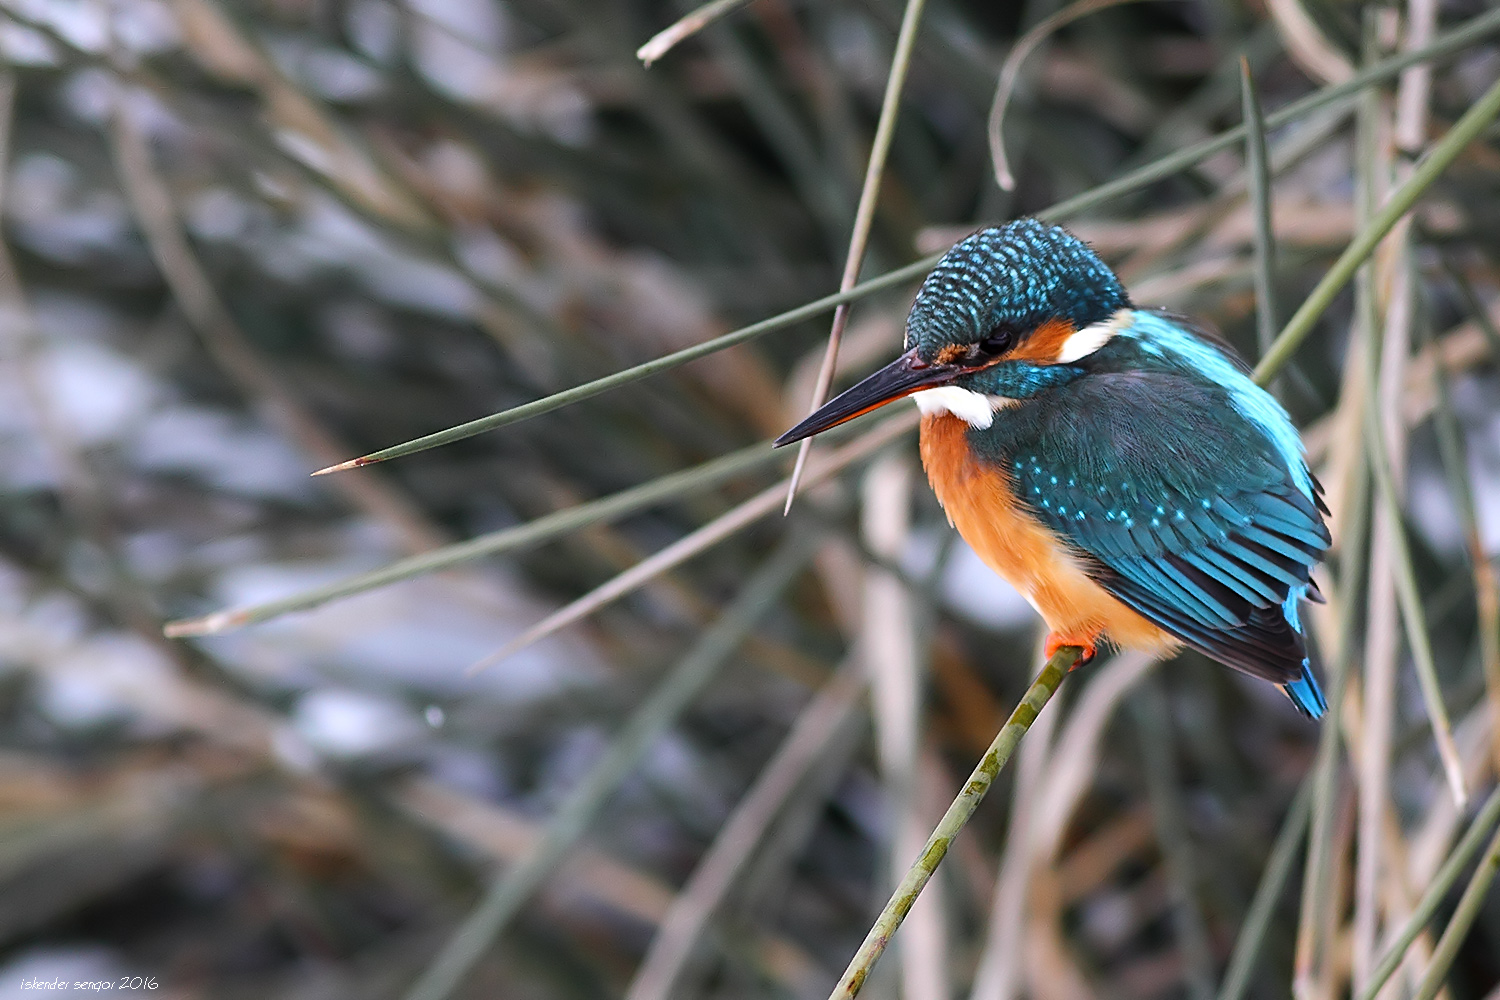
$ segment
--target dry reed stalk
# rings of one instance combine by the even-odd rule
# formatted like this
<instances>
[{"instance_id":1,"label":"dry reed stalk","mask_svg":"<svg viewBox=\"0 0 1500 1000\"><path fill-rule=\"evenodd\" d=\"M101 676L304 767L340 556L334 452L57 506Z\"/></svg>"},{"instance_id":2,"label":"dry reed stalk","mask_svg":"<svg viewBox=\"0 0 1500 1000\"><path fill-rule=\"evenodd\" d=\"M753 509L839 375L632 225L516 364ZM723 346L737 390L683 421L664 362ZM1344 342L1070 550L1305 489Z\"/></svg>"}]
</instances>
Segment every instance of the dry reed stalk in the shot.
<instances>
[{"instance_id":1,"label":"dry reed stalk","mask_svg":"<svg viewBox=\"0 0 1500 1000\"><path fill-rule=\"evenodd\" d=\"M871 146L839 287L839 293L849 293L857 283L865 258L888 156L895 133L901 99L926 0L907 0L885 87L880 114ZM808 412L815 412L827 398L836 368L838 353L851 308L848 303L841 303L835 310L824 356ZM790 511L812 446L813 438L806 438L798 446L797 458L789 482L784 513Z\"/></svg>"},{"instance_id":2,"label":"dry reed stalk","mask_svg":"<svg viewBox=\"0 0 1500 1000\"><path fill-rule=\"evenodd\" d=\"M876 748L893 828L889 852L892 884L899 882L911 858L919 853L931 824L922 808L918 772L923 688L912 599L903 581L885 570L872 568L865 573L862 628L858 646L869 673ZM909 542L913 469L908 456L890 455L876 461L865 475L861 495L862 533L866 547L875 555L893 564L899 562ZM945 1000L949 996L945 896L939 881L917 900L907 917L900 955L903 996L909 1000Z\"/></svg>"}]
</instances>

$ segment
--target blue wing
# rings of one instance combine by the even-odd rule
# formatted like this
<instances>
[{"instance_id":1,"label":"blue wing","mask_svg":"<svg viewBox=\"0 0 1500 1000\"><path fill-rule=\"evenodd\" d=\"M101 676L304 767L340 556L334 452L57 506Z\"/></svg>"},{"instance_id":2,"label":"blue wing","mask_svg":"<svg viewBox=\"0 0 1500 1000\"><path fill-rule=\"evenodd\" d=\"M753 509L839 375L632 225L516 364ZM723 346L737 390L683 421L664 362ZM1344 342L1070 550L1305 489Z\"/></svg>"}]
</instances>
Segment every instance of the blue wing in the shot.
<instances>
[{"instance_id":1,"label":"blue wing","mask_svg":"<svg viewBox=\"0 0 1500 1000\"><path fill-rule=\"evenodd\" d=\"M1018 489L1037 517L1076 547L1093 578L1122 602L1190 646L1223 663L1283 685L1304 713L1321 715L1323 701L1309 668L1296 606L1312 589L1309 572L1325 553L1330 542L1316 485L1300 461L1289 467L1284 447L1260 423L1236 410L1224 386L1162 371L1096 372L1065 387L1066 399L1044 409L1031 407L1029 432L1013 437L1009 459Z\"/></svg>"}]
</instances>

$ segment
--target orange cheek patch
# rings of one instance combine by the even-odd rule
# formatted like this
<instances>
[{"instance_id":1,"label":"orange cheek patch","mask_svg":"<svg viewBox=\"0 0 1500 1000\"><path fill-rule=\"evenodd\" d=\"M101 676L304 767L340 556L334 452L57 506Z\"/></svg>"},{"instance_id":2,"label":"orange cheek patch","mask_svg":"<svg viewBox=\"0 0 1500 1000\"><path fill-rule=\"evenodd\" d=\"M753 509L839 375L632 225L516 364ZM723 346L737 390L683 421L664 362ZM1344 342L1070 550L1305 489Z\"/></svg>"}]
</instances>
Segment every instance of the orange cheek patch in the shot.
<instances>
[{"instance_id":1,"label":"orange cheek patch","mask_svg":"<svg viewBox=\"0 0 1500 1000\"><path fill-rule=\"evenodd\" d=\"M1052 364L1056 363L1064 344L1076 331L1072 323L1065 319L1058 318L1047 321L1039 327L1013 350L1005 356L1005 360L1018 360L1041 364Z\"/></svg>"},{"instance_id":2,"label":"orange cheek patch","mask_svg":"<svg viewBox=\"0 0 1500 1000\"><path fill-rule=\"evenodd\" d=\"M935 361L940 364L951 364L965 357L967 353L967 349L961 345L949 344L940 349L935 357Z\"/></svg>"}]
</instances>

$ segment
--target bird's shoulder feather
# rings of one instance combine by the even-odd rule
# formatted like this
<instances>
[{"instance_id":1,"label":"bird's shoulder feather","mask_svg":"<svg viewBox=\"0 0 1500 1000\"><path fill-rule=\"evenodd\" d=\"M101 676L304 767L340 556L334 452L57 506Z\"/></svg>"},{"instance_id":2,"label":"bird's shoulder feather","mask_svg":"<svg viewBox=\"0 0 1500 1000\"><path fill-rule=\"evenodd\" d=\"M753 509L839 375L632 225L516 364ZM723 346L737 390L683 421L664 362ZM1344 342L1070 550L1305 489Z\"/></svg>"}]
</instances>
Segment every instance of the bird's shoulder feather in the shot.
<instances>
[{"instance_id":1,"label":"bird's shoulder feather","mask_svg":"<svg viewBox=\"0 0 1500 1000\"><path fill-rule=\"evenodd\" d=\"M1300 677L1305 652L1295 620L1295 601L1309 586L1309 573L1330 543L1314 491L1303 490L1306 471L1288 468L1284 453L1257 423L1234 410L1225 387L1169 372L1104 372L1069 383L1043 404L1015 408L990 431L972 431L976 445L1011 475L1018 497L1035 517L1075 548L1101 586L1149 620L1224 663L1283 684Z\"/></svg>"}]
</instances>

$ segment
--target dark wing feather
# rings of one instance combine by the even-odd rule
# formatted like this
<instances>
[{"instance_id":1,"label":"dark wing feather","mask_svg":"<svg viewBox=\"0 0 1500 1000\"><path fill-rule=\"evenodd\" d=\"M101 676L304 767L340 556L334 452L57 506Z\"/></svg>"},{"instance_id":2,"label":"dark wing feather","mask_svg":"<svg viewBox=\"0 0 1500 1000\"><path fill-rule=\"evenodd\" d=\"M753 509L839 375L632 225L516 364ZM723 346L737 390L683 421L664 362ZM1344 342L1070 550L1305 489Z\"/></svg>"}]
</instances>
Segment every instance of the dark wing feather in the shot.
<instances>
[{"instance_id":1,"label":"dark wing feather","mask_svg":"<svg viewBox=\"0 0 1500 1000\"><path fill-rule=\"evenodd\" d=\"M1258 677L1287 685L1302 677L1306 647L1294 621L1295 603L1311 585L1309 573L1330 544L1315 486L1306 492L1267 436L1230 406L1226 392L1169 373L1097 373L1068 387L1065 398L1034 417L1035 425L1010 457L1019 492L1042 522L1059 534L1080 554L1091 576L1126 605L1206 655Z\"/></svg>"}]
</instances>

